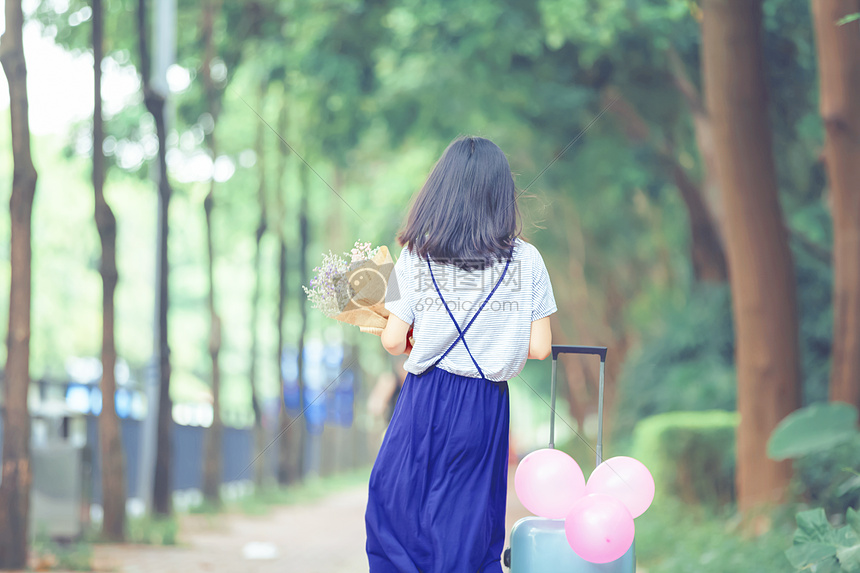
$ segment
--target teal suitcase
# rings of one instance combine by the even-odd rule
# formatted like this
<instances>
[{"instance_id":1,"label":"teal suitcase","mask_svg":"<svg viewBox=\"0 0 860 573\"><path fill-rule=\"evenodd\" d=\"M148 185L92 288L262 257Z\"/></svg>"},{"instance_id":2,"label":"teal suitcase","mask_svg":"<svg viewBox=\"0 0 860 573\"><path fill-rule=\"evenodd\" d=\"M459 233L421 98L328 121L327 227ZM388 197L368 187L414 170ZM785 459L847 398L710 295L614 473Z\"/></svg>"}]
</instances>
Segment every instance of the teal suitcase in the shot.
<instances>
[{"instance_id":1,"label":"teal suitcase","mask_svg":"<svg viewBox=\"0 0 860 573\"><path fill-rule=\"evenodd\" d=\"M512 528L510 539L510 548L505 552L504 561L512 573L634 573L636 568L635 551L635 542L623 556L612 562L600 564L588 562L577 555L569 545L565 532L563 519L550 519L531 516L520 519ZM554 447L554 426L557 368L558 355L566 353L596 355L600 358L598 421L598 434L596 452L596 465L600 465L603 458L602 451L604 377L607 347L552 345L551 410L550 436L549 447Z\"/></svg>"}]
</instances>

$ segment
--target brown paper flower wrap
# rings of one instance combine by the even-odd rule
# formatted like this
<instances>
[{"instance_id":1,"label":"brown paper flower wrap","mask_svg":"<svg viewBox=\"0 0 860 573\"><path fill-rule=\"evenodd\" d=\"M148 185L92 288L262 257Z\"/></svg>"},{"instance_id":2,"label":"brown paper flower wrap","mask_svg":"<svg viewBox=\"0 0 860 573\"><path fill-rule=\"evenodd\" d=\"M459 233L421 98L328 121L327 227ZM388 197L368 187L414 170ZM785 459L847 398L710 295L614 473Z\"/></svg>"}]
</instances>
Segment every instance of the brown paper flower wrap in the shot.
<instances>
[{"instance_id":1,"label":"brown paper flower wrap","mask_svg":"<svg viewBox=\"0 0 860 573\"><path fill-rule=\"evenodd\" d=\"M350 274L350 286L352 294L348 303L344 306L344 310L334 317L336 320L359 327L361 331L380 335L387 323L389 312L384 306L387 282L394 263L387 247L382 245L368 264L363 264Z\"/></svg>"},{"instance_id":2,"label":"brown paper flower wrap","mask_svg":"<svg viewBox=\"0 0 860 573\"><path fill-rule=\"evenodd\" d=\"M343 311L334 317L336 320L359 327L360 331L380 336L387 323L390 313L385 307L386 290L389 283L389 277L395 265L387 246L380 246L376 254L367 264L363 264L350 274L350 286L353 293ZM410 336L410 344L414 340Z\"/></svg>"}]
</instances>

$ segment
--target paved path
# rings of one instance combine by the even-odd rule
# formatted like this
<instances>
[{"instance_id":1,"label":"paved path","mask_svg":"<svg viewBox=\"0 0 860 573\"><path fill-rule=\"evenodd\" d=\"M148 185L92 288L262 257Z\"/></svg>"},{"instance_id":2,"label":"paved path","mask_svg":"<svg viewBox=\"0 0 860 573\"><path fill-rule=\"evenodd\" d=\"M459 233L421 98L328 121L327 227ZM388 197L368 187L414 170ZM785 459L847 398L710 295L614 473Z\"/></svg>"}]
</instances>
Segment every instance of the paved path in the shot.
<instances>
[{"instance_id":1,"label":"paved path","mask_svg":"<svg viewBox=\"0 0 860 573\"><path fill-rule=\"evenodd\" d=\"M120 573L276 573L368 573L365 551L364 513L366 505L366 485L339 492L318 501L276 508L264 516L231 515L214 518L205 515L183 516L180 534L181 546L169 547L123 545L119 546L99 545L95 551L94 564L96 571L112 571ZM518 502L513 490L513 471L509 476L508 511L508 532L515 521L527 513ZM254 549L255 542L258 551L276 551L265 559L247 559L242 552Z\"/></svg>"}]
</instances>

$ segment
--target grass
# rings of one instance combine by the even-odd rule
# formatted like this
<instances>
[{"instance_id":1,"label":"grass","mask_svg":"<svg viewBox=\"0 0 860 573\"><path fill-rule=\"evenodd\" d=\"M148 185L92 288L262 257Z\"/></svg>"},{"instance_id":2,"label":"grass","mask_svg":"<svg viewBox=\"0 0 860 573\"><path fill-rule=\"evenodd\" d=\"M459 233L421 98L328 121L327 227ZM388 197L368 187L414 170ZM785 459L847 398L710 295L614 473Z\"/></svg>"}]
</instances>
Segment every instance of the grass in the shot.
<instances>
[{"instance_id":1,"label":"grass","mask_svg":"<svg viewBox=\"0 0 860 573\"><path fill-rule=\"evenodd\" d=\"M243 495L238 495L230 499L225 499L220 508L204 500L188 507L188 513L195 514L215 515L224 511L234 511L249 515L264 515L275 507L316 501L330 494L367 483L372 467L368 466L325 477L309 478L302 482L291 486L275 486L265 487L259 490L251 490Z\"/></svg>"},{"instance_id":2,"label":"grass","mask_svg":"<svg viewBox=\"0 0 860 573\"><path fill-rule=\"evenodd\" d=\"M92 571L93 544L103 542L98 528L89 527L80 540L65 542L52 540L43 532L37 533L32 545L33 569L37 571ZM179 526L177 517L157 518L143 516L127 518L127 542L132 543L158 545L176 545Z\"/></svg>"},{"instance_id":3,"label":"grass","mask_svg":"<svg viewBox=\"0 0 860 573\"><path fill-rule=\"evenodd\" d=\"M45 533L37 533L32 544L32 553L34 560L34 569L41 571L55 570L74 571L90 571L92 568L93 546L86 538L80 541L62 542L50 540Z\"/></svg>"},{"instance_id":4,"label":"grass","mask_svg":"<svg viewBox=\"0 0 860 573\"><path fill-rule=\"evenodd\" d=\"M179 520L174 516L163 518L145 515L138 517L130 517L127 521L127 541L131 543L157 545L176 545L179 528Z\"/></svg>"},{"instance_id":5,"label":"grass","mask_svg":"<svg viewBox=\"0 0 860 573\"><path fill-rule=\"evenodd\" d=\"M760 535L745 534L745 525L732 510L716 511L698 506L692 506L672 498L657 499L649 510L636 520L636 547L638 563L650 573L781 573L793 570L783 553L791 546L795 525L793 508L787 506L776 510L768 516L772 525L768 531Z\"/></svg>"},{"instance_id":6,"label":"grass","mask_svg":"<svg viewBox=\"0 0 860 573\"><path fill-rule=\"evenodd\" d=\"M34 548L35 558L35 570L41 571L52 570L75 571L91 571L93 551L91 544L76 542L65 544L51 542Z\"/></svg>"}]
</instances>

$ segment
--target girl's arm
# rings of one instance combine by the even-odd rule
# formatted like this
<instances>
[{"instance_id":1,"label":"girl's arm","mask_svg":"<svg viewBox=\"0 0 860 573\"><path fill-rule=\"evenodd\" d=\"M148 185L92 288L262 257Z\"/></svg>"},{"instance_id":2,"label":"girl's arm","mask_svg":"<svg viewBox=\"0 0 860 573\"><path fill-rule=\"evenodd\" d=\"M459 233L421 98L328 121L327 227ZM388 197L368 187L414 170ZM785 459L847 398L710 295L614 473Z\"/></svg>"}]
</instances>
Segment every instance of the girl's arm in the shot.
<instances>
[{"instance_id":1,"label":"girl's arm","mask_svg":"<svg viewBox=\"0 0 860 573\"><path fill-rule=\"evenodd\" d=\"M529 345L528 359L534 359L543 360L551 353L552 337L550 322L550 317L546 316L531 323L531 329Z\"/></svg>"},{"instance_id":2,"label":"girl's arm","mask_svg":"<svg viewBox=\"0 0 860 573\"><path fill-rule=\"evenodd\" d=\"M387 324L382 333L381 338L383 347L392 355L398 355L411 352L411 347L408 347L407 340L407 335L411 325L402 320L392 313L389 316Z\"/></svg>"}]
</instances>

